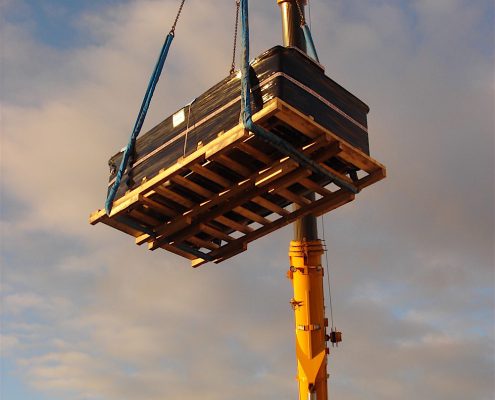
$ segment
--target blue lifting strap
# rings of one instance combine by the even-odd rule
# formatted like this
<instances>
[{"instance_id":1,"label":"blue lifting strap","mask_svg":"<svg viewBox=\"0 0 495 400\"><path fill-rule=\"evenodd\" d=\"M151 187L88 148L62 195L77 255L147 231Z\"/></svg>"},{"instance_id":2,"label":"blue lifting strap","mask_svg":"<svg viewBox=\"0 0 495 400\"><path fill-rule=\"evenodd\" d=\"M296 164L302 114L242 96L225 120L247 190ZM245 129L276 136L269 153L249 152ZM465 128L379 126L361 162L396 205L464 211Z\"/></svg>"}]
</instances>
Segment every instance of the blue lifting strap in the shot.
<instances>
[{"instance_id":1,"label":"blue lifting strap","mask_svg":"<svg viewBox=\"0 0 495 400\"><path fill-rule=\"evenodd\" d=\"M159 79L172 42L175 35L175 29L182 11L185 1L186 0L181 0L181 1L175 20L169 33L166 37L159 56L149 82L145 95L142 102L140 110L127 146L125 149L122 160L116 175L115 181L108 194L105 204L106 213L109 215L112 209L112 205L121 182L122 177L128 165L130 159L134 152L136 140L141 130L155 89Z\"/></svg>"},{"instance_id":2,"label":"blue lifting strap","mask_svg":"<svg viewBox=\"0 0 495 400\"><path fill-rule=\"evenodd\" d=\"M241 59L241 106L242 108L241 113L244 127L255 134L263 140L271 145L283 154L290 157L303 166L318 174L328 177L339 186L348 190L354 193L358 193L358 188L350 183L343 180L320 165L308 157L283 139L253 122L252 117L250 94L249 67L249 37L248 0L241 0L241 28L242 32L241 37L242 52Z\"/></svg>"},{"instance_id":3,"label":"blue lifting strap","mask_svg":"<svg viewBox=\"0 0 495 400\"><path fill-rule=\"evenodd\" d=\"M314 43L312 37L311 31L309 27L305 22L301 26L305 39L307 50L308 55L316 61L319 62L319 60Z\"/></svg>"},{"instance_id":4,"label":"blue lifting strap","mask_svg":"<svg viewBox=\"0 0 495 400\"><path fill-rule=\"evenodd\" d=\"M115 196L120 185L122 177L127 167L131 155L133 154L136 140L141 130L143 124L155 89L159 79L170 47L174 37L174 33L170 32L166 37L159 56L152 74L137 118L131 135L116 175L115 181L108 194L105 205L106 211L109 216Z\"/></svg>"}]
</instances>

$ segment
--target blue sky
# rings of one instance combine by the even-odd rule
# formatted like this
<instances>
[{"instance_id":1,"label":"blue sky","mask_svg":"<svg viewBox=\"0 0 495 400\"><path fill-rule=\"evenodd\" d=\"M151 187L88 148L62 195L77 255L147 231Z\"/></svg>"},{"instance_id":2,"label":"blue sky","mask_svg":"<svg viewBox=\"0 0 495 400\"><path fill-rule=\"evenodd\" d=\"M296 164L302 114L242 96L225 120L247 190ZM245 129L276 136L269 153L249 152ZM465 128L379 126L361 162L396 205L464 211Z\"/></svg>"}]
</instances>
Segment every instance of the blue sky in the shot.
<instances>
[{"instance_id":1,"label":"blue sky","mask_svg":"<svg viewBox=\"0 0 495 400\"><path fill-rule=\"evenodd\" d=\"M12 7L8 7L5 13L4 17L8 22L16 24L26 24L30 29L31 33L35 36L43 43L56 48L67 49L83 46L91 43L94 38L90 37L87 32L84 32L79 22L82 15L97 13L102 10L112 6L124 5L128 2L122 0L84 1L64 1L60 0L38 1L23 1L21 6Z\"/></svg>"},{"instance_id":2,"label":"blue sky","mask_svg":"<svg viewBox=\"0 0 495 400\"><path fill-rule=\"evenodd\" d=\"M291 288L285 277L290 226L253 243L246 252L224 263L191 270L185 261L165 252L148 252L114 230L87 224L88 213L103 206L108 170L107 159L126 143L154 62L177 9L178 1L42 1L4 0L0 2L1 55L1 292L2 400L157 399L253 399L294 398L296 392L292 329ZM438 0L377 1L311 1L311 24L318 53L328 75L370 105L369 126L372 156L388 167L387 179L361 193L355 201L324 217L329 254L335 321L344 333L344 344L330 353L330 397L337 399L492 399L494 392L494 206L494 7L491 1ZM227 75L230 65L234 1L218 0L215 7L198 0L188 0L144 129L149 129ZM279 16L275 2L251 0L252 56L280 42Z\"/></svg>"}]
</instances>

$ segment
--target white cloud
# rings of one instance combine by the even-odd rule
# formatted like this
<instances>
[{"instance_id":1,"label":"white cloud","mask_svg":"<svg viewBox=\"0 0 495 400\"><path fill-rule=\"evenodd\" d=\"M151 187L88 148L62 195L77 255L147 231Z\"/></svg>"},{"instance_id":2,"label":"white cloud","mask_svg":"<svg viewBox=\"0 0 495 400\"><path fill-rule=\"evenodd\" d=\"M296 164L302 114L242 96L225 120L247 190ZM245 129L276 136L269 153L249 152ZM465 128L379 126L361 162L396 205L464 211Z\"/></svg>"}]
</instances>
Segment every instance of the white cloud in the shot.
<instances>
[{"instance_id":1,"label":"white cloud","mask_svg":"<svg viewBox=\"0 0 495 400\"><path fill-rule=\"evenodd\" d=\"M3 297L2 301L3 311L6 314L19 314L26 311L31 310L43 313L47 315L65 315L70 310L71 304L67 298L54 296L46 298L31 292L18 292L10 294Z\"/></svg>"},{"instance_id":2,"label":"white cloud","mask_svg":"<svg viewBox=\"0 0 495 400\"><path fill-rule=\"evenodd\" d=\"M7 355L12 351L16 349L20 343L18 338L12 335L6 335L0 334L0 349L3 356Z\"/></svg>"}]
</instances>

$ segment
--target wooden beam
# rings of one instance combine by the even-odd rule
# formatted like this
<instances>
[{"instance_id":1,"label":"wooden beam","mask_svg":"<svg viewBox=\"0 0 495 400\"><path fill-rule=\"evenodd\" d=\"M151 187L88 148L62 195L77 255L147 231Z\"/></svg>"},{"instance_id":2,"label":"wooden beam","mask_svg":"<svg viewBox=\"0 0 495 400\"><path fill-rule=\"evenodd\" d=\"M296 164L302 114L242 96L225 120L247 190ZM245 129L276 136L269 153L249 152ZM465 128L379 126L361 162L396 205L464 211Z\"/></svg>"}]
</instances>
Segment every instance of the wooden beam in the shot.
<instances>
[{"instance_id":1,"label":"wooden beam","mask_svg":"<svg viewBox=\"0 0 495 400\"><path fill-rule=\"evenodd\" d=\"M358 181L357 186L361 189L362 189L386 177L386 172L385 168L379 168L368 175L362 178Z\"/></svg>"},{"instance_id":2,"label":"wooden beam","mask_svg":"<svg viewBox=\"0 0 495 400\"><path fill-rule=\"evenodd\" d=\"M188 259L192 261L197 259L198 257L190 253L176 247L175 246L165 243L161 245L161 249L162 248L175 254ZM207 262L209 261L205 260L203 261Z\"/></svg>"},{"instance_id":3,"label":"wooden beam","mask_svg":"<svg viewBox=\"0 0 495 400\"><path fill-rule=\"evenodd\" d=\"M200 175L225 188L229 187L233 184L232 183L231 181L223 177L217 173L209 169L205 166L199 165L199 164L191 167L191 170L196 173Z\"/></svg>"},{"instance_id":4,"label":"wooden beam","mask_svg":"<svg viewBox=\"0 0 495 400\"><path fill-rule=\"evenodd\" d=\"M283 216L289 214L289 211L288 211L274 203L260 196L256 197L251 200L253 203L257 204L266 209L274 213L276 213Z\"/></svg>"},{"instance_id":5,"label":"wooden beam","mask_svg":"<svg viewBox=\"0 0 495 400\"><path fill-rule=\"evenodd\" d=\"M237 213L247 218L252 221L256 222L263 225L270 223L270 221L256 213L251 211L244 207L240 206L236 207L235 206L232 210Z\"/></svg>"},{"instance_id":6,"label":"wooden beam","mask_svg":"<svg viewBox=\"0 0 495 400\"><path fill-rule=\"evenodd\" d=\"M224 254L229 254L229 252L239 248L241 245L246 246L250 242L268 234L308 214L315 214L317 215L339 207L353 200L355 196L354 194L344 189L340 189L328 197L320 199L305 207L300 208L294 211L288 216L282 217L268 225L262 227L249 234L244 237L240 238L217 250L210 253L210 256L216 259L221 259Z\"/></svg>"},{"instance_id":7,"label":"wooden beam","mask_svg":"<svg viewBox=\"0 0 495 400\"><path fill-rule=\"evenodd\" d=\"M198 194L206 199L212 196L214 193L200 185L180 175L178 175L173 178L172 177L172 181L189 190L197 194Z\"/></svg>"},{"instance_id":8,"label":"wooden beam","mask_svg":"<svg viewBox=\"0 0 495 400\"><path fill-rule=\"evenodd\" d=\"M146 206L155 211L167 217L171 217L177 215L177 211L158 202L152 199L148 196L145 196L141 194L139 196L139 201L142 205Z\"/></svg>"},{"instance_id":9,"label":"wooden beam","mask_svg":"<svg viewBox=\"0 0 495 400\"><path fill-rule=\"evenodd\" d=\"M228 251L223 252L221 258L214 260L215 263L219 263L237 255L247 250L247 243L243 242L238 242L237 245L229 247Z\"/></svg>"},{"instance_id":10,"label":"wooden beam","mask_svg":"<svg viewBox=\"0 0 495 400\"><path fill-rule=\"evenodd\" d=\"M286 199L293 203L297 204L300 206L308 205L312 201L302 196L296 194L289 190L285 188L274 189L273 193L285 198Z\"/></svg>"},{"instance_id":11,"label":"wooden beam","mask_svg":"<svg viewBox=\"0 0 495 400\"><path fill-rule=\"evenodd\" d=\"M223 215L214 218L214 220L226 226L234 229L245 234L247 234L253 231L253 229L246 225L237 222Z\"/></svg>"},{"instance_id":12,"label":"wooden beam","mask_svg":"<svg viewBox=\"0 0 495 400\"><path fill-rule=\"evenodd\" d=\"M360 150L354 147L346 142L342 141L342 145L343 151L336 157L349 164L357 167L369 173L374 170L378 167L383 167L380 163L368 156Z\"/></svg>"},{"instance_id":13,"label":"wooden beam","mask_svg":"<svg viewBox=\"0 0 495 400\"><path fill-rule=\"evenodd\" d=\"M196 236L192 236L187 239L187 242L189 242L194 245L199 247L211 250L215 250L219 248L220 248L220 246L213 242L201 239Z\"/></svg>"},{"instance_id":14,"label":"wooden beam","mask_svg":"<svg viewBox=\"0 0 495 400\"><path fill-rule=\"evenodd\" d=\"M253 171L248 168L244 165L243 165L229 157L224 154L221 154L214 157L213 160L221 164L225 167L228 168L244 178L246 178L252 175Z\"/></svg>"},{"instance_id":15,"label":"wooden beam","mask_svg":"<svg viewBox=\"0 0 495 400\"><path fill-rule=\"evenodd\" d=\"M267 165L269 165L273 163L273 159L271 158L263 152L255 147L251 145L246 141L239 143L238 147L240 150Z\"/></svg>"},{"instance_id":16,"label":"wooden beam","mask_svg":"<svg viewBox=\"0 0 495 400\"><path fill-rule=\"evenodd\" d=\"M134 237L139 236L143 232L123 223L119 221L115 218L110 218L108 217L103 219L99 222L101 222L113 228L121 231Z\"/></svg>"},{"instance_id":17,"label":"wooden beam","mask_svg":"<svg viewBox=\"0 0 495 400\"><path fill-rule=\"evenodd\" d=\"M162 186L158 186L153 189L156 193L157 193L163 197L168 200L170 200L182 206L182 207L189 208L196 206L197 204L185 197L169 189Z\"/></svg>"},{"instance_id":18,"label":"wooden beam","mask_svg":"<svg viewBox=\"0 0 495 400\"><path fill-rule=\"evenodd\" d=\"M202 231L210 235L227 242L231 242L235 239L223 232L209 225L205 225L202 227Z\"/></svg>"},{"instance_id":19,"label":"wooden beam","mask_svg":"<svg viewBox=\"0 0 495 400\"><path fill-rule=\"evenodd\" d=\"M324 188L315 182L310 179L306 178L302 178L304 179L299 180L299 183L305 187L313 192L318 193L322 196L328 196L332 194L332 192L327 189Z\"/></svg>"},{"instance_id":20,"label":"wooden beam","mask_svg":"<svg viewBox=\"0 0 495 400\"><path fill-rule=\"evenodd\" d=\"M204 224L191 224L186 227L180 231L173 235L167 238L166 242L172 243L173 242L182 242L188 239L189 237L194 236L204 230ZM161 239L157 239L148 244L148 248L151 250L154 250L160 247L159 244L163 242Z\"/></svg>"}]
</instances>

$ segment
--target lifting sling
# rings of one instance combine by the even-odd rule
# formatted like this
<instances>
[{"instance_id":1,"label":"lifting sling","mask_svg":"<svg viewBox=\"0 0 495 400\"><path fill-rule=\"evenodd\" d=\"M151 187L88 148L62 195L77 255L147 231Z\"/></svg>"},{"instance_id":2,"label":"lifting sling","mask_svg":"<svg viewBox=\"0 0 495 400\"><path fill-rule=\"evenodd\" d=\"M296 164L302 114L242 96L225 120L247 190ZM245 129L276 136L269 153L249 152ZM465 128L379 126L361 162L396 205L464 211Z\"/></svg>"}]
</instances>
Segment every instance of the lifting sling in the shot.
<instances>
[{"instance_id":1,"label":"lifting sling","mask_svg":"<svg viewBox=\"0 0 495 400\"><path fill-rule=\"evenodd\" d=\"M337 185L348 190L353 193L358 193L358 188L354 185L343 180L331 172L324 168L319 164L302 153L285 140L253 122L252 117L250 94L249 69L249 33L248 10L248 0L240 0L241 16L241 43L242 47L241 66L241 95L242 119L245 128L253 133L285 155L290 157L296 161L301 165L313 171L313 172L329 178Z\"/></svg>"},{"instance_id":2,"label":"lifting sling","mask_svg":"<svg viewBox=\"0 0 495 400\"><path fill-rule=\"evenodd\" d=\"M240 0L240 8L242 33L241 38L242 49L241 66L241 114L244 127L278 150L283 154L292 158L300 164L316 173L329 178L339 186L357 194L358 190L356 186L343 180L308 157L286 141L253 122L250 96L249 67L249 34L248 11L248 0ZM149 83L133 130L126 148L114 182L108 194L105 205L106 213L110 215L113 202L127 167L131 168L136 141L145 119L153 95L175 34L175 28L185 0L182 0L173 26L165 40ZM302 27L310 56L316 61L318 60L309 28L302 18ZM300 2L296 0L298 7Z\"/></svg>"},{"instance_id":3,"label":"lifting sling","mask_svg":"<svg viewBox=\"0 0 495 400\"><path fill-rule=\"evenodd\" d=\"M159 56L152 74L144 97L132 132L128 143L124 151L121 163L117 172L114 184L112 186L108 194L105 204L105 208L108 215L110 214L113 202L121 182L124 173L133 155L137 138L140 133L143 124L155 89L159 79L172 42L174 38L176 25L183 7L185 0L182 0L174 23L164 42Z\"/></svg>"}]
</instances>

